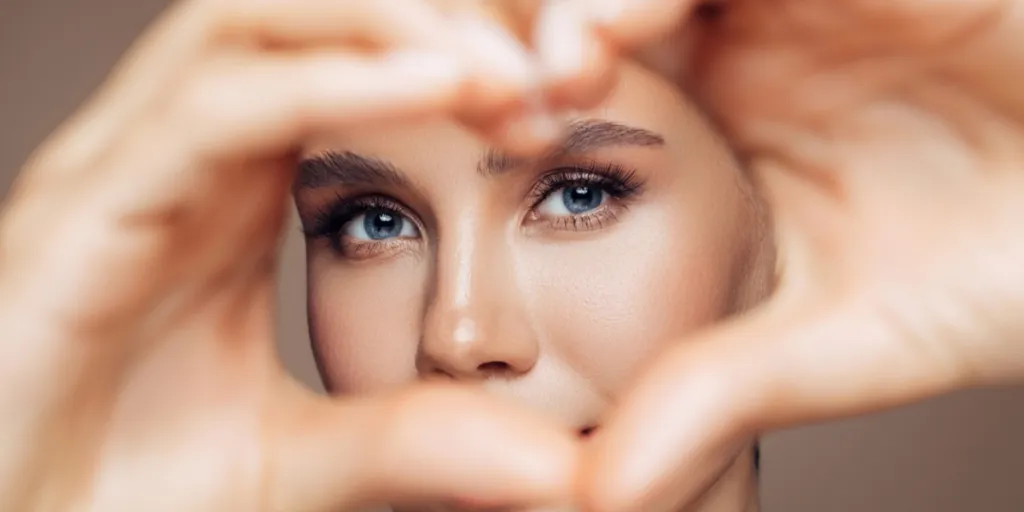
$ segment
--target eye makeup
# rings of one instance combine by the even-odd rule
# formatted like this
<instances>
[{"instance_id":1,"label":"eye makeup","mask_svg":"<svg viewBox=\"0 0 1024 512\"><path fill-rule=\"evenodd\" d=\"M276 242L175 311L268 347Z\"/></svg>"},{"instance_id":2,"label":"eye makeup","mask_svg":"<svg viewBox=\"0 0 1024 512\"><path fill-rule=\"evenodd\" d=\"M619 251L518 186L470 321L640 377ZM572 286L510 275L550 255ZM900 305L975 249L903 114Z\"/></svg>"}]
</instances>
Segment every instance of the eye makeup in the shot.
<instances>
[{"instance_id":1,"label":"eye makeup","mask_svg":"<svg viewBox=\"0 0 1024 512\"><path fill-rule=\"evenodd\" d=\"M591 163L555 169L546 173L539 178L528 196L532 205L527 221L535 228L538 224L551 230L562 231L592 231L601 229L618 219L618 215L643 192L643 182L635 171L611 164ZM557 204L560 200L565 214L553 214L540 207L550 203Z\"/></svg>"},{"instance_id":2,"label":"eye makeup","mask_svg":"<svg viewBox=\"0 0 1024 512\"><path fill-rule=\"evenodd\" d=\"M637 172L618 165L598 162L586 162L552 169L537 177L524 198L530 209L522 222L532 233L596 231L613 224L618 218L643 191L644 184ZM357 260L391 256L402 251L415 249L422 241L424 230L423 223L412 209L388 195L376 193L351 197L340 191L326 201L304 220L304 235L311 240L327 240L335 253L345 259ZM363 229L363 234L373 232L374 236L352 236L352 230L359 232L361 226L354 225L360 220L370 223L383 219L381 226L392 229ZM406 223L416 228L404 236L392 236L396 222L401 233L406 233L400 227Z\"/></svg>"},{"instance_id":3,"label":"eye makeup","mask_svg":"<svg viewBox=\"0 0 1024 512\"><path fill-rule=\"evenodd\" d=\"M303 232L309 240L326 239L334 251L342 257L355 260L391 255L413 248L418 241L423 230L422 226L411 209L400 202L388 196L377 194L366 195L350 198L338 192L311 216L307 226L305 222ZM346 235L347 228L359 217L372 214L388 216L392 222L409 223L414 227L413 231L416 236L397 236L378 239L361 239Z\"/></svg>"}]
</instances>

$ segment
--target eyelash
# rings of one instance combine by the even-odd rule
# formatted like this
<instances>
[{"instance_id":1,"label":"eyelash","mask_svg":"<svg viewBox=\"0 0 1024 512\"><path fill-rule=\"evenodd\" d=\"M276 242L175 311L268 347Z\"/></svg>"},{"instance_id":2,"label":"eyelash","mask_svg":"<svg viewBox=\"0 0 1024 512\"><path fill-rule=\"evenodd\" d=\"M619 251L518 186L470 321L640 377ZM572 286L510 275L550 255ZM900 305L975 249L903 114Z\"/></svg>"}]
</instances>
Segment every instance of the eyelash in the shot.
<instances>
[{"instance_id":1,"label":"eyelash","mask_svg":"<svg viewBox=\"0 0 1024 512\"><path fill-rule=\"evenodd\" d=\"M563 231L589 231L602 228L607 222L616 220L618 213L628 205L628 201L642 192L643 184L636 172L613 164L586 163L581 165L554 169L539 177L527 196L531 205L529 222L546 222L551 229ZM413 212L400 202L383 195L368 195L350 199L340 193L314 214L304 233L310 239L329 239L335 251L348 257L356 258L372 256L384 251L397 249L401 245L408 246L408 240L394 239L346 244L341 234L347 224L361 214L374 209L382 209L394 211L415 224L422 233L422 228ZM569 187L593 187L604 191L615 204L602 204L592 211L579 214L562 216L552 219L542 219L536 213L537 207L553 193Z\"/></svg>"},{"instance_id":2,"label":"eyelash","mask_svg":"<svg viewBox=\"0 0 1024 512\"><path fill-rule=\"evenodd\" d=\"M536 210L538 206L559 190L572 187L584 187L597 188L607 193L616 204L612 205L602 204L594 210L580 214L560 216L546 221L552 229L567 231L589 231L603 228L606 223L617 219L617 213L628 205L628 200L639 194L642 189L642 183L635 171L612 164L587 163L569 168L554 169L539 178L528 196L531 201L531 221L542 221Z\"/></svg>"},{"instance_id":3,"label":"eyelash","mask_svg":"<svg viewBox=\"0 0 1024 512\"><path fill-rule=\"evenodd\" d=\"M368 195L355 198L348 198L338 192L335 198L329 201L314 214L308 228L303 230L305 236L312 239L329 239L335 251L341 254L349 252L351 257L371 256L388 246L393 249L407 240L394 239L378 241L370 243L357 243L346 245L340 236L344 227L358 216L374 209L392 210L412 222L415 217L411 210L401 203L383 195Z\"/></svg>"}]
</instances>

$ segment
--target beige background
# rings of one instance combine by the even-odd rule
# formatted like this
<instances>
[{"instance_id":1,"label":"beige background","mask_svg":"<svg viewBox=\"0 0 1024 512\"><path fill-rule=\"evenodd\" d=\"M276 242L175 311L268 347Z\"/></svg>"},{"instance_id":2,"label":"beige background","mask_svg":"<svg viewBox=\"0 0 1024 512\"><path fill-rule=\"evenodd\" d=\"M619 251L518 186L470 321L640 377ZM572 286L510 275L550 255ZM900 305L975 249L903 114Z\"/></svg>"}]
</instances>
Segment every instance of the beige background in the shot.
<instances>
[{"instance_id":1,"label":"beige background","mask_svg":"<svg viewBox=\"0 0 1024 512\"><path fill-rule=\"evenodd\" d=\"M883 415L769 435L764 447L763 502L766 512L858 511L927 512L979 511L1024 512L1024 390L992 390L963 394ZM0 0L0 196L5 195L9 184L30 151L99 84L102 77L133 38L166 4L166 0ZM296 229L291 229L286 243L281 294L281 353L287 365L309 385L319 387L310 357L304 317L303 257Z\"/></svg>"}]
</instances>

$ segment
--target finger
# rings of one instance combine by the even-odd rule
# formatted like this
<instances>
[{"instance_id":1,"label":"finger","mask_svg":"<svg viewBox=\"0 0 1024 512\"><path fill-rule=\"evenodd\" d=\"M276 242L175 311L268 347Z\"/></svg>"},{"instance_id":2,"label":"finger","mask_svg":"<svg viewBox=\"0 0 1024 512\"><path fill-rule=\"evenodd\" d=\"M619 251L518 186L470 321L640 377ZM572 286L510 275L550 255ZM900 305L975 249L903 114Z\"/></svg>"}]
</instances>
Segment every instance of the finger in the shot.
<instances>
[{"instance_id":1,"label":"finger","mask_svg":"<svg viewBox=\"0 0 1024 512\"><path fill-rule=\"evenodd\" d=\"M579 2L586 10L586 15L592 26L613 43L627 47L634 47L640 44L653 41L667 35L682 24L689 13L698 2L694 0L602 0Z\"/></svg>"},{"instance_id":2,"label":"finger","mask_svg":"<svg viewBox=\"0 0 1024 512\"><path fill-rule=\"evenodd\" d=\"M792 314L766 310L676 346L625 398L619 411L584 457L583 498L593 511L663 510L692 502L744 442L765 429L860 414L917 400L956 388L958 371L949 353L899 336L877 308L864 305L846 304L826 307L806 307Z\"/></svg>"},{"instance_id":3,"label":"finger","mask_svg":"<svg viewBox=\"0 0 1024 512\"><path fill-rule=\"evenodd\" d=\"M431 114L450 110L461 81L461 71L449 56L403 54L381 59L362 60L332 53L305 53L295 56L281 54L244 57L232 63L219 62L210 70L187 82L159 111L137 123L99 168L84 165L52 190L38 187L25 197L34 197L32 221L21 221L19 230L30 239L48 243L54 237L30 237L41 226L62 236L57 238L76 247L74 261L65 261L66 251L48 251L57 257L26 263L35 269L21 285L25 290L46 289L35 285L41 277L95 285L63 287L70 292L39 296L49 311L57 311L65 324L87 323L86 331L94 336L139 311L148 311L155 296L170 279L187 288L183 272L202 283L229 267L234 274L249 268L246 261L264 272L269 250L274 249L294 162L288 158L306 134L373 119ZM79 290L102 289L109 300L94 301L85 309L75 299ZM90 213L86 216L67 216L65 210L45 207L54 194L67 195L62 205ZM180 249L198 241L206 249L187 257ZM254 198L240 206L225 207L228 196ZM133 279L157 266L165 271L146 280ZM196 231L192 219L200 218L215 229ZM211 239L198 239L202 231L219 234ZM124 276L111 282L109 275Z\"/></svg>"},{"instance_id":4,"label":"finger","mask_svg":"<svg viewBox=\"0 0 1024 512\"><path fill-rule=\"evenodd\" d=\"M279 0L229 0L219 4L216 26L219 35L276 44L309 46L341 41L359 41L379 45L417 45L438 48L449 47L448 26L441 13L422 0L376 0L372 2L328 0L303 0L299 1Z\"/></svg>"},{"instance_id":5,"label":"finger","mask_svg":"<svg viewBox=\"0 0 1024 512\"><path fill-rule=\"evenodd\" d=\"M47 157L44 165L31 166L34 173L46 173L63 174L65 165L76 168L97 158L121 132L126 123L136 119L139 113L152 104L154 97L180 73L180 69L198 55L203 45L205 15L195 7L195 2L180 1L175 3L154 22L119 61L102 85L83 107L64 123L55 135L49 138L36 153Z\"/></svg>"},{"instance_id":6,"label":"finger","mask_svg":"<svg viewBox=\"0 0 1024 512\"><path fill-rule=\"evenodd\" d=\"M493 147L501 148L504 155L514 158L536 158L555 144L563 135L565 125L564 120L548 109L538 96L526 100L524 105L500 110L463 112L458 117L459 121L486 140Z\"/></svg>"},{"instance_id":7,"label":"finger","mask_svg":"<svg viewBox=\"0 0 1024 512\"><path fill-rule=\"evenodd\" d=\"M610 45L593 35L587 27L582 8L578 3L562 0L548 0L542 5L533 33L534 44L543 67L547 96L554 107L590 108L605 97L615 83L615 56Z\"/></svg>"},{"instance_id":8,"label":"finger","mask_svg":"<svg viewBox=\"0 0 1024 512\"><path fill-rule=\"evenodd\" d=\"M244 59L233 65L223 65L193 81L172 105L171 122L162 123L181 136L188 137L185 150L200 150L210 157L274 155L292 148L299 140L313 132L374 120L395 119L450 112L464 81L464 70L458 58L442 53L408 52L372 59L355 58L351 55L324 52Z\"/></svg>"},{"instance_id":9,"label":"finger","mask_svg":"<svg viewBox=\"0 0 1024 512\"><path fill-rule=\"evenodd\" d=\"M495 398L462 389L435 386L419 388L400 395L340 404L306 403L301 411L291 410L280 417L289 418L274 440L274 470L268 482L273 510L311 511L344 510L391 503L446 502L474 508L520 508L567 503L571 497L578 445L572 433L552 427L534 417L500 404Z\"/></svg>"},{"instance_id":10,"label":"finger","mask_svg":"<svg viewBox=\"0 0 1024 512\"><path fill-rule=\"evenodd\" d=\"M480 2L476 0L448 0L441 3L446 7L459 30L459 41L463 44L460 53L465 57L471 71L455 118L492 144L511 154L527 156L534 155L555 141L561 133L561 126L550 113L544 96L542 71L521 40L535 16L540 0L516 0L498 3Z\"/></svg>"},{"instance_id":11,"label":"finger","mask_svg":"<svg viewBox=\"0 0 1024 512\"><path fill-rule=\"evenodd\" d=\"M203 55L218 37L233 37L265 44L300 46L315 46L335 42L357 40L392 46L414 46L426 49L452 48L453 44L447 34L450 29L437 12L420 0L386 0L378 2L342 2L327 0L303 0L298 2L279 0L251 1L230 0L219 2L182 1L174 4L143 36L121 60L109 79L85 108L69 122L65 132L75 136L55 137L47 147L57 146L63 160L75 165L90 160L120 134L126 124L134 122L166 91L167 85L179 79L184 69Z\"/></svg>"},{"instance_id":12,"label":"finger","mask_svg":"<svg viewBox=\"0 0 1024 512\"><path fill-rule=\"evenodd\" d=\"M454 15L452 24L456 31L456 37L460 45L459 52L466 60L470 78L466 83L464 103L467 112L490 114L494 111L515 108L522 104L524 97L538 93L541 82L540 70L529 56L528 51L511 32L481 15L462 13Z\"/></svg>"},{"instance_id":13,"label":"finger","mask_svg":"<svg viewBox=\"0 0 1024 512\"><path fill-rule=\"evenodd\" d=\"M105 161L101 174L89 167L76 171L88 177L72 195L78 205L88 202L92 218L118 225L129 222L170 226L183 233L190 231L188 221L158 223L154 219L200 216L207 223L217 220L206 216L231 218L248 227L234 234L230 228L212 230L222 235L205 242L206 251L196 254L212 257L216 267L245 247L226 233L244 236L251 228L268 233L273 226L265 220L281 214L279 201L284 199L294 167L288 157L307 136L369 120L418 116L450 111L462 79L459 65L446 55L397 54L387 58L366 60L330 53L304 53L300 55L249 56L232 63L218 62L212 69L187 82L161 110L124 136L122 146ZM88 239L78 239L89 249L77 251L75 265L54 265L64 270L93 262L120 275L135 276L140 264L152 268L155 258L168 258L193 269L194 258L185 258L173 247L183 247L176 237L160 236L159 242L99 244L93 228ZM222 208L225 196L260 197L260 201L245 204L263 216L238 217L239 207ZM60 220L60 228L80 232L81 221ZM266 255L249 247L247 254L260 259ZM134 310L121 301L117 309ZM147 162L146 172L140 172L140 162ZM110 293L122 301L125 294ZM85 276L107 275L88 271ZM149 304L139 300L137 308Z\"/></svg>"}]
</instances>

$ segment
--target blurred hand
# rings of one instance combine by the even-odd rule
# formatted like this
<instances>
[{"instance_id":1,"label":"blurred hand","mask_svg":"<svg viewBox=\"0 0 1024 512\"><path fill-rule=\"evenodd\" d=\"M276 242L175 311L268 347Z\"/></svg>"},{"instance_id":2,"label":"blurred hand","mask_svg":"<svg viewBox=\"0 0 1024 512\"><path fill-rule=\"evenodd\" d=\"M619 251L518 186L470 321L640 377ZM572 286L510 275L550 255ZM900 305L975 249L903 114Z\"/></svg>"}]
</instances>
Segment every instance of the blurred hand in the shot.
<instances>
[{"instance_id":1,"label":"blurred hand","mask_svg":"<svg viewBox=\"0 0 1024 512\"><path fill-rule=\"evenodd\" d=\"M0 224L0 374L0 510L339 510L375 503L425 499L498 506L523 506L568 500L576 457L574 437L469 391L438 387L338 403L312 395L290 380L276 360L273 317L275 257L294 168L294 154L305 137L325 128L438 114L463 115L524 103L535 78L525 53L498 25L455 29L432 5L416 0L340 1L336 0L180 1L141 39L97 96L40 148L23 171ZM484 62L464 48L489 48Z\"/></svg>"},{"instance_id":2,"label":"blurred hand","mask_svg":"<svg viewBox=\"0 0 1024 512\"><path fill-rule=\"evenodd\" d=\"M768 429L870 412L965 388L1024 382L1024 103L1020 88L1024 80L1024 2L1009 0L879 1L861 0L732 0L699 7L687 0L608 0L583 3L594 31L609 47L629 52L656 41L678 41L677 60L654 62L699 99L721 126L763 190L771 210L782 267L775 295L758 311L680 342L643 377L585 457L583 491L589 510L666 510L693 501L750 438Z\"/></svg>"}]
</instances>

